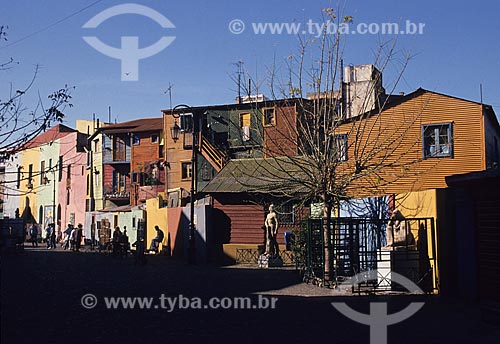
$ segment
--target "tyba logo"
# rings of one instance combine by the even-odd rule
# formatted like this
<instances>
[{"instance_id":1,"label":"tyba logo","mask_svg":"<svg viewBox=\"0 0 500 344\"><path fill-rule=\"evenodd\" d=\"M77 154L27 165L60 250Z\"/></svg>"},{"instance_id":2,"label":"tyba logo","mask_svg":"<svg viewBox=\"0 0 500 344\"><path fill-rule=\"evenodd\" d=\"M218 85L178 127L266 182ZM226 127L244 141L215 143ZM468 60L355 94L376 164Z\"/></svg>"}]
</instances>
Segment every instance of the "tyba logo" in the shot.
<instances>
[{"instance_id":1,"label":"tyba logo","mask_svg":"<svg viewBox=\"0 0 500 344\"><path fill-rule=\"evenodd\" d=\"M139 60L147 58L159 53L171 44L175 40L176 36L163 36L156 43L144 48L139 48L139 37L135 36L121 36L121 48L112 47L106 44L94 36L84 36L83 39L92 47L103 54L110 57L121 60L121 81L137 81L139 78ZM147 17L159 24L163 28L176 28L173 23L160 13L146 6L130 3L128 4L116 5L100 12L83 25L82 28L96 28L105 21L113 17L124 14L135 14Z\"/></svg>"},{"instance_id":2,"label":"tyba logo","mask_svg":"<svg viewBox=\"0 0 500 344\"><path fill-rule=\"evenodd\" d=\"M388 314L387 309L387 303L383 302L370 302L370 314L361 313L353 309L343 302L332 302L332 306L345 316L359 323L370 326L370 344L387 344L387 326L400 323L413 315L423 307L424 302L412 302L404 309L396 313ZM423 291L413 282L407 278L395 272L391 272L391 276L390 280L399 284L412 293L423 294ZM342 284L366 282L378 279L378 270L371 270L371 271L355 275L351 280Z\"/></svg>"}]
</instances>

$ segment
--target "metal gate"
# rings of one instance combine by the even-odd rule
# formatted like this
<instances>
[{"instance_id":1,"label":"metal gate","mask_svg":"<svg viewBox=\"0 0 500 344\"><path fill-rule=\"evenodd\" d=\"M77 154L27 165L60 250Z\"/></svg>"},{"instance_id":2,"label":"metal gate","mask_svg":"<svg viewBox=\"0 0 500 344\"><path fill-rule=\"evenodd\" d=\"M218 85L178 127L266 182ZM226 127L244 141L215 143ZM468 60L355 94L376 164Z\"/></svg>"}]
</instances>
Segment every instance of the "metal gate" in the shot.
<instances>
[{"instance_id":1,"label":"metal gate","mask_svg":"<svg viewBox=\"0 0 500 344\"><path fill-rule=\"evenodd\" d=\"M310 219L302 223L302 230L305 246L305 259L302 261L305 281L326 285L336 285L340 282L359 273L376 270L378 274L377 278L367 282L360 283L356 286L359 291L394 290L398 288L390 280L390 273L396 272L408 278L418 285L426 292L436 291L438 285L436 259L436 236L433 218L408 218L404 220L415 239L415 244L408 244L391 249L386 249L386 233L388 220L364 218L332 218L328 230L328 247L330 251L330 265L333 269L328 280L324 277L325 255L323 219Z\"/></svg>"}]
</instances>

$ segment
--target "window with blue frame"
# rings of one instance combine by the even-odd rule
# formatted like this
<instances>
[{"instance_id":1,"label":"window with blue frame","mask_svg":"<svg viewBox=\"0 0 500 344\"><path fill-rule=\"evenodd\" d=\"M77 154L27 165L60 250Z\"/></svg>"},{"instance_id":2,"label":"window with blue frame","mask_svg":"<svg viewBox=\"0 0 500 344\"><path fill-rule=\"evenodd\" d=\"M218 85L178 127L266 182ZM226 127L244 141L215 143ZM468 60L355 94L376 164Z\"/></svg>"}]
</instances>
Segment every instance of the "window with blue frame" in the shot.
<instances>
[{"instance_id":1,"label":"window with blue frame","mask_svg":"<svg viewBox=\"0 0 500 344\"><path fill-rule=\"evenodd\" d=\"M453 157L453 132L452 123L443 123L439 124L430 124L422 126L423 146L423 159L432 158Z\"/></svg>"}]
</instances>

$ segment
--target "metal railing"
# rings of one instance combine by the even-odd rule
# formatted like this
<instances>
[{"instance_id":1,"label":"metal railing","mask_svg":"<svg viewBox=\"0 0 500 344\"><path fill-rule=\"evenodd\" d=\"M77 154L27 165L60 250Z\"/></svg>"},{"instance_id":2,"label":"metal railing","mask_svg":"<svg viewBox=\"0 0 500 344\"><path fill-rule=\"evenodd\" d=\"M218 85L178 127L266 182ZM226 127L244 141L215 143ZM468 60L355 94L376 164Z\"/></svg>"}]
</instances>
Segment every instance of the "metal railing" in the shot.
<instances>
[{"instance_id":1,"label":"metal railing","mask_svg":"<svg viewBox=\"0 0 500 344\"><path fill-rule=\"evenodd\" d=\"M388 220L364 218L332 218L328 232L330 255L330 265L333 269L328 278L324 276L325 262L325 249L323 220L319 219L310 219L303 222L302 227L304 246L304 258L301 263L305 282L316 282L321 285L336 285L339 281L343 281L359 273L370 271L377 271L379 277L357 285L357 291L367 291L394 290L398 288L390 280L390 272L396 272L408 278L421 287L426 292L437 291L438 281L436 254L436 233L433 218L408 218L403 220L415 237L415 244L408 243L402 246L386 248L386 232Z\"/></svg>"}]
</instances>

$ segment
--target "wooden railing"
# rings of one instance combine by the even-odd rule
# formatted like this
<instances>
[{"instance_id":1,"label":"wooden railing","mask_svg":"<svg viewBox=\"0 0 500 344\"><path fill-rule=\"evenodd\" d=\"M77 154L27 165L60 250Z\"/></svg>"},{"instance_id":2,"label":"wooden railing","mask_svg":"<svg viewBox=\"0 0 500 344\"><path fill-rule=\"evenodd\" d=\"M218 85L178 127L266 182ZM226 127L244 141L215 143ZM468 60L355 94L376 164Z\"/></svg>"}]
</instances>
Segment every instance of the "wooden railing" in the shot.
<instances>
[{"instance_id":1,"label":"wooden railing","mask_svg":"<svg viewBox=\"0 0 500 344\"><path fill-rule=\"evenodd\" d=\"M204 156L213 166L217 171L221 170L228 160L226 154L216 147L209 142L205 137L201 136L201 140L200 151Z\"/></svg>"}]
</instances>

